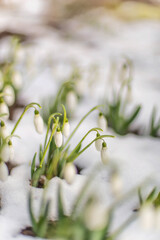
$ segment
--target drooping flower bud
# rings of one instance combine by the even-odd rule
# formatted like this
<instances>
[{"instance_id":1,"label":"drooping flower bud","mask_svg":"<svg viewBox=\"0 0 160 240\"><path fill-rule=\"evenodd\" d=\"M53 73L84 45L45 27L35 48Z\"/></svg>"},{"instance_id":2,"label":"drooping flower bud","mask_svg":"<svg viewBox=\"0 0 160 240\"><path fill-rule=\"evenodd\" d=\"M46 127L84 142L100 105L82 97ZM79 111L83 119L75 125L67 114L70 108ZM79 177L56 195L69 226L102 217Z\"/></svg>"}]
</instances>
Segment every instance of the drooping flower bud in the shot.
<instances>
[{"instance_id":1,"label":"drooping flower bud","mask_svg":"<svg viewBox=\"0 0 160 240\"><path fill-rule=\"evenodd\" d=\"M123 185L122 179L120 178L119 174L115 172L115 173L112 174L111 179L111 186L113 194L118 197L119 196L120 196L122 191Z\"/></svg>"},{"instance_id":2,"label":"drooping flower bud","mask_svg":"<svg viewBox=\"0 0 160 240\"><path fill-rule=\"evenodd\" d=\"M142 228L146 230L150 230L154 228L155 227L156 211L154 207L151 203L147 203L145 204L141 207L141 208L139 212L140 221Z\"/></svg>"},{"instance_id":3,"label":"drooping flower bud","mask_svg":"<svg viewBox=\"0 0 160 240\"><path fill-rule=\"evenodd\" d=\"M1 122L0 133L0 138L1 136L4 140L8 135L9 137L9 132L4 122L2 120Z\"/></svg>"},{"instance_id":4,"label":"drooping flower bud","mask_svg":"<svg viewBox=\"0 0 160 240\"><path fill-rule=\"evenodd\" d=\"M2 181L6 181L8 177L9 173L8 169L5 163L3 162L1 162L0 165L0 180Z\"/></svg>"},{"instance_id":5,"label":"drooping flower bud","mask_svg":"<svg viewBox=\"0 0 160 240\"><path fill-rule=\"evenodd\" d=\"M44 133L43 132L44 125L42 117L40 115L38 110L35 110L34 115L34 123L36 131L40 134Z\"/></svg>"},{"instance_id":6,"label":"drooping flower bud","mask_svg":"<svg viewBox=\"0 0 160 240\"><path fill-rule=\"evenodd\" d=\"M103 142L102 145L101 156L101 160L103 164L107 164L108 162L108 157L107 150L107 146L105 142Z\"/></svg>"},{"instance_id":7,"label":"drooping flower bud","mask_svg":"<svg viewBox=\"0 0 160 240\"><path fill-rule=\"evenodd\" d=\"M8 84L8 85L5 86L3 90L4 93L8 95L6 95L5 94L4 99L8 106L12 106L14 104L15 100L15 95L14 90L12 86Z\"/></svg>"},{"instance_id":8,"label":"drooping flower bud","mask_svg":"<svg viewBox=\"0 0 160 240\"><path fill-rule=\"evenodd\" d=\"M102 150L102 146L103 140L101 139L99 139L95 141L95 146L97 151L101 151ZM96 137L99 137L100 135L101 134L97 133Z\"/></svg>"},{"instance_id":9,"label":"drooping flower bud","mask_svg":"<svg viewBox=\"0 0 160 240\"><path fill-rule=\"evenodd\" d=\"M12 83L16 90L19 90L22 86L22 77L20 73L21 72L15 71L13 74L12 79Z\"/></svg>"},{"instance_id":10,"label":"drooping flower bud","mask_svg":"<svg viewBox=\"0 0 160 240\"><path fill-rule=\"evenodd\" d=\"M70 125L67 119L65 123L64 122L63 135L67 138L69 136L70 132Z\"/></svg>"},{"instance_id":11,"label":"drooping flower bud","mask_svg":"<svg viewBox=\"0 0 160 240\"><path fill-rule=\"evenodd\" d=\"M10 153L8 144L5 143L2 147L1 149L0 156L3 162L7 162L8 161L10 157Z\"/></svg>"},{"instance_id":12,"label":"drooping flower bud","mask_svg":"<svg viewBox=\"0 0 160 240\"><path fill-rule=\"evenodd\" d=\"M3 98L0 98L0 115L3 114L1 115L6 114L0 118L3 118L1 119L8 120L9 116L9 111L8 107L4 101Z\"/></svg>"},{"instance_id":13,"label":"drooping flower bud","mask_svg":"<svg viewBox=\"0 0 160 240\"><path fill-rule=\"evenodd\" d=\"M14 150L11 140L8 141L9 151L9 160L12 161L13 161L14 157Z\"/></svg>"},{"instance_id":14,"label":"drooping flower bud","mask_svg":"<svg viewBox=\"0 0 160 240\"><path fill-rule=\"evenodd\" d=\"M102 129L104 131L108 130L107 129L107 121L103 114L101 112L99 113L98 122L98 127Z\"/></svg>"},{"instance_id":15,"label":"drooping flower bud","mask_svg":"<svg viewBox=\"0 0 160 240\"><path fill-rule=\"evenodd\" d=\"M83 80L82 79L78 79L75 84L76 90L78 94L78 95L83 96L86 88L86 82Z\"/></svg>"},{"instance_id":16,"label":"drooping flower bud","mask_svg":"<svg viewBox=\"0 0 160 240\"><path fill-rule=\"evenodd\" d=\"M77 97L74 91L69 91L66 97L66 101L67 109L68 107L69 111L74 112L75 108L76 110L77 104Z\"/></svg>"},{"instance_id":17,"label":"drooping flower bud","mask_svg":"<svg viewBox=\"0 0 160 240\"><path fill-rule=\"evenodd\" d=\"M58 148L62 146L63 140L62 132L61 132L60 128L58 128L54 136L55 143Z\"/></svg>"},{"instance_id":18,"label":"drooping flower bud","mask_svg":"<svg viewBox=\"0 0 160 240\"><path fill-rule=\"evenodd\" d=\"M84 221L87 228L92 231L96 231L104 229L107 224L108 220L108 214L106 209L104 205L103 207L103 204L99 202L97 202L93 201L95 202L91 202L86 209L84 215Z\"/></svg>"},{"instance_id":19,"label":"drooping flower bud","mask_svg":"<svg viewBox=\"0 0 160 240\"><path fill-rule=\"evenodd\" d=\"M64 169L64 173L63 174L64 178L68 184L72 184L75 178L77 171L77 170L74 164L72 163L67 163Z\"/></svg>"}]
</instances>

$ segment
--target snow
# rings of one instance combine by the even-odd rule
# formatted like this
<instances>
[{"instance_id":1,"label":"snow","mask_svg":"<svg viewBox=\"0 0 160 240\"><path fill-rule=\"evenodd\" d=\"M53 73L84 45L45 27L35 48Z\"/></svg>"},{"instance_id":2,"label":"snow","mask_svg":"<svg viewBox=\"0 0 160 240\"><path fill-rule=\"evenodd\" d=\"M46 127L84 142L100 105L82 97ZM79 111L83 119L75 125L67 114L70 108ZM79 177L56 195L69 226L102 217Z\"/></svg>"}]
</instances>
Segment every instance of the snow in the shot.
<instances>
[{"instance_id":1,"label":"snow","mask_svg":"<svg viewBox=\"0 0 160 240\"><path fill-rule=\"evenodd\" d=\"M49 96L54 96L61 82L68 78L74 61L84 72L84 79L91 65L98 64L98 76L92 87L87 89L84 99L78 106L74 119L70 123L72 131L82 116L93 107L99 104L102 97L105 93L104 89L110 90L106 80L109 74L110 64L111 59L121 60L122 55L130 57L134 64L133 87L133 106L140 103L143 107L142 110L135 124L145 130L145 136L137 136L130 134L122 137L117 135L110 129L106 131L106 134L114 134L115 138L107 138L106 141L108 146L109 158L110 164L101 172L94 182L93 187L108 207L114 199L112 195L109 182L108 169L112 164L116 166L123 181L123 192L126 193L143 182L146 178L150 177L149 186L150 190L156 184L159 191L159 181L158 176L160 169L159 159L160 149L159 147L160 139L147 136L148 126L152 110L155 105L160 113L159 101L160 85L160 67L159 69L160 57L159 41L160 35L160 26L158 21L138 21L129 23L118 21L108 14L107 18L103 9L100 9L85 16L80 16L70 20L66 24L66 36L69 35L67 40L61 32L48 30L46 35L37 39L29 46L24 47L27 53L35 67L29 71L23 73L25 87L21 91L19 98L24 100L27 103L36 101L42 103ZM5 183L0 183L1 204L2 206L0 214L0 240L29 239L33 238L20 235L20 231L30 224L28 209L28 193L31 188L33 195L35 215L38 211L43 190L30 187L29 183L30 175L30 164L34 154L39 150L39 144L43 143L45 135L38 135L34 129L33 118L33 110L29 110L20 124L15 133L21 137L21 139L14 139L13 144L15 148L15 162L21 165L12 170L11 175ZM75 181L72 185L68 185L65 181L55 178L50 181L47 193L47 198L52 200L52 204L49 218L54 219L57 217L56 208L56 196L57 186L61 181L63 192L63 196L67 213L70 213L73 203L80 190L85 183L86 177L98 164L103 168L100 157L100 153L96 151L94 144L76 160L77 164L84 168L81 176L77 175ZM124 231L118 239L121 240L141 240L145 239L152 240L158 240L160 236L160 232L145 232L141 227L138 221L136 221ZM115 217L113 229L123 220L132 213L132 210L138 205L138 198L135 193L133 198L121 204L115 212ZM91 128L97 126L97 120L98 112L91 114L84 122L75 135L71 143L71 148L74 148L76 142L80 140L85 133ZM90 134L83 144L83 146L95 137L95 134ZM95 18L96 25L85 21L90 17ZM43 70L43 64L51 59L51 66L46 66ZM15 124L9 121L7 127L11 130ZM16 119L20 116L21 111L17 110ZM103 28L97 27L102 24Z\"/></svg>"}]
</instances>

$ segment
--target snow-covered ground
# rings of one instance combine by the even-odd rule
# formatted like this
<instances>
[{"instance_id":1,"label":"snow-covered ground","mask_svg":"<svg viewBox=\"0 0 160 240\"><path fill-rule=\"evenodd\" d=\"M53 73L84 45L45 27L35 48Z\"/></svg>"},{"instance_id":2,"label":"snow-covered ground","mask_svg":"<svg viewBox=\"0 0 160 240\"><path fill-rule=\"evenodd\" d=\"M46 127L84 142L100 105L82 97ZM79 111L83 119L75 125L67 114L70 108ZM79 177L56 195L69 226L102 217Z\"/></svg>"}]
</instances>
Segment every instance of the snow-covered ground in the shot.
<instances>
[{"instance_id":1,"label":"snow-covered ground","mask_svg":"<svg viewBox=\"0 0 160 240\"><path fill-rule=\"evenodd\" d=\"M127 23L116 19L106 13L104 9L99 9L67 21L64 26L64 31L56 30L48 28L43 36L34 40L35 41L24 49L30 57L33 66L30 66L30 73L23 70L24 86L19 97L27 103L36 101L40 103L49 96L54 96L61 82L68 77L71 70L73 61L78 65L84 74L84 78L88 81L86 75L91 65L96 64L98 69L95 75L96 80L91 88L86 90L84 98L78 106L74 119L71 122L71 129L73 129L83 115L93 107L99 104L103 95L108 94L109 88L107 78L109 75L111 59L115 59L118 62L125 56L129 57L133 62L134 67L132 95L133 106L136 104L142 104L142 110L140 114L134 125L139 126L147 132L147 129L153 107L156 106L160 117L160 107L159 102L160 98L160 47L159 43L160 37L160 25L158 21L139 21ZM32 239L32 237L25 237L19 234L20 230L30 224L29 215L27 209L27 195L30 188L28 181L30 174L30 169L29 165L35 152L38 151L38 147L39 143L43 142L44 136L40 136L35 132L33 122L33 113L29 111L17 130L16 134L21 136L21 140L14 138L15 156L15 162L24 164L13 170L11 175L5 183L0 183L1 204L2 208L0 214L0 240L27 239ZM157 184L158 191L160 182L158 178L158 174L160 170L160 139L147 136L137 136L130 134L120 137L110 129L106 133L112 133L117 138L107 140L110 162L116 164L123 182L124 193L139 185L148 177L153 178L149 185L149 190ZM120 235L119 240L141 240L145 239L150 240L159 240L160 232L145 232L140 226L137 220ZM93 146L75 161L84 168L83 175L87 175L96 164L100 163L100 155L96 151L94 146ZM66 208L69 210L74 199L85 181L85 176L77 176L75 183L69 187L62 179L64 190L64 196L66 204ZM125 202L115 213L114 227L119 225L120 222L128 216L137 205L138 201L136 195L132 200ZM107 175L104 171L98 179L99 192L107 203L112 199ZM93 113L86 120L73 139L73 147L75 142L80 140L81 136L89 129L97 126L97 114ZM56 177L51 183L48 193L49 196L55 203L54 194L58 180ZM35 211L37 211L39 201L39 197L42 193L41 188L34 191ZM56 217L54 203L52 208L51 217ZM8 127L12 129L13 123L9 122ZM21 111L17 111L17 119ZM93 135L87 139L89 140L93 139Z\"/></svg>"}]
</instances>

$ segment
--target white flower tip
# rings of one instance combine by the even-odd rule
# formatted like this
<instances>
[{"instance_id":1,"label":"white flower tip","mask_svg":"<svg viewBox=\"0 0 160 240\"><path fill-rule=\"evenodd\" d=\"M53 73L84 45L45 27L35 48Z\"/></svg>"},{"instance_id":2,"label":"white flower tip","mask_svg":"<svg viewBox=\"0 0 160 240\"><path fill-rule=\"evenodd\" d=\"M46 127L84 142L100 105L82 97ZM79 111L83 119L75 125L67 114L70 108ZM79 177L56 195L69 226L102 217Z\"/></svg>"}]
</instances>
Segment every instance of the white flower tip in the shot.
<instances>
[{"instance_id":1,"label":"white flower tip","mask_svg":"<svg viewBox=\"0 0 160 240\"><path fill-rule=\"evenodd\" d=\"M5 86L3 91L6 95L5 94L4 99L8 106L12 106L14 104L15 100L15 94L14 90L12 86L8 84L8 85Z\"/></svg>"},{"instance_id":2,"label":"white flower tip","mask_svg":"<svg viewBox=\"0 0 160 240\"><path fill-rule=\"evenodd\" d=\"M64 173L63 174L64 178L68 184L72 184L75 178L77 171L77 170L73 163L67 163L64 169Z\"/></svg>"},{"instance_id":3,"label":"white flower tip","mask_svg":"<svg viewBox=\"0 0 160 240\"><path fill-rule=\"evenodd\" d=\"M55 140L56 147L58 147L58 148L62 146L63 140L62 132L57 130L54 136L54 140Z\"/></svg>"},{"instance_id":4,"label":"white flower tip","mask_svg":"<svg viewBox=\"0 0 160 240\"><path fill-rule=\"evenodd\" d=\"M34 123L36 131L40 134L44 133L43 132L44 127L44 123L42 118L39 113L35 113L34 118Z\"/></svg>"},{"instance_id":5,"label":"white flower tip","mask_svg":"<svg viewBox=\"0 0 160 240\"><path fill-rule=\"evenodd\" d=\"M66 122L65 122L63 130L63 135L67 138L69 136L70 132L70 125L68 121Z\"/></svg>"},{"instance_id":6,"label":"white flower tip","mask_svg":"<svg viewBox=\"0 0 160 240\"><path fill-rule=\"evenodd\" d=\"M106 143L103 142L102 145L101 155L101 159L103 164L107 164L108 162L108 156Z\"/></svg>"},{"instance_id":7,"label":"white flower tip","mask_svg":"<svg viewBox=\"0 0 160 240\"><path fill-rule=\"evenodd\" d=\"M100 112L98 119L98 127L102 129L104 131L108 130L107 129L107 121L103 114L101 113Z\"/></svg>"}]
</instances>

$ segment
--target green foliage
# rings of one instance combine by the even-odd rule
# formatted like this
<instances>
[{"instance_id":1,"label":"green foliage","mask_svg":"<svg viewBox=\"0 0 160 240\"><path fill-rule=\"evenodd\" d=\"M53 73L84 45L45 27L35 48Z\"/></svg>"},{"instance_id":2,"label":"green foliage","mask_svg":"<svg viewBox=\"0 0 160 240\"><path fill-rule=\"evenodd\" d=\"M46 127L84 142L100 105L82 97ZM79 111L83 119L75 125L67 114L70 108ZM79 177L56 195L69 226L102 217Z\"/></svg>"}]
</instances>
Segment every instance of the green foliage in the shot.
<instances>
[{"instance_id":1,"label":"green foliage","mask_svg":"<svg viewBox=\"0 0 160 240\"><path fill-rule=\"evenodd\" d=\"M114 87L115 80L113 79L112 80L113 87L112 100L109 100L107 96L106 98L105 109L105 113L104 114L108 122L108 125L113 128L115 132L121 135L124 135L130 132L131 128L130 130L131 125L133 122L137 117L141 109L140 105L136 106L129 115L128 117L127 115L127 111L130 105L129 101L131 93L132 73L132 64L130 60L126 59L125 63L122 66L119 72L119 81L117 84L120 85L118 91L114 90L116 89L116 85ZM111 78L113 78L114 78L115 70L115 65L111 67L113 72Z\"/></svg>"},{"instance_id":2,"label":"green foliage","mask_svg":"<svg viewBox=\"0 0 160 240\"><path fill-rule=\"evenodd\" d=\"M97 106L93 108L87 113L85 115L80 121L68 138L66 139L65 143L63 143L61 147L57 147L55 141L54 135L56 132L57 127L58 129L59 127L62 132L65 122L67 118L66 111L64 105L62 105L63 110L64 112L62 121L62 125L59 121L59 114L61 113L55 113L50 116L48 120L48 123L44 146L40 145L39 154L39 164L37 167L35 163L37 154L35 154L32 161L31 170L31 182L32 186L37 186L41 176L44 175L49 179L50 179L56 176L63 178L63 172L65 167L67 163L71 163L72 162L98 139L102 139L106 137L114 137L111 135L100 135L99 133L99 137L95 137L86 147L82 148L82 144L85 139L90 133L94 131L97 133L98 131L102 131L102 129L98 128L93 128L88 131L72 151L68 151L70 150L70 144L69 144L71 139L87 116L99 107L100 106ZM50 137L49 136L50 124L52 124L52 120L53 118L55 122ZM57 115L58 117L55 116Z\"/></svg>"},{"instance_id":3,"label":"green foliage","mask_svg":"<svg viewBox=\"0 0 160 240\"><path fill-rule=\"evenodd\" d=\"M157 189L156 187L152 189L150 193L149 193L145 199L142 197L141 190L139 187L138 191L138 195L140 207L145 204L148 203L152 203L156 208L160 207L160 193L159 191L157 195Z\"/></svg>"},{"instance_id":4,"label":"green foliage","mask_svg":"<svg viewBox=\"0 0 160 240\"><path fill-rule=\"evenodd\" d=\"M156 120L157 112L156 108L153 108L152 115L151 114L151 119L149 127L149 132L150 136L155 137L160 137L159 130L160 132L160 117L157 122Z\"/></svg>"},{"instance_id":5,"label":"green foliage","mask_svg":"<svg viewBox=\"0 0 160 240\"><path fill-rule=\"evenodd\" d=\"M48 106L43 108L44 109L43 114L43 118L46 124L50 115L56 112L61 112L61 106L62 104L66 106L67 108L68 116L69 118L72 114L72 113L66 103L67 95L70 91L75 93L75 95L77 98L77 100L80 100L82 96L80 96L76 90L76 88L75 84L81 77L79 69L76 66L75 68L74 66L73 71L66 81L63 82L60 86L55 97L53 99L53 97L46 101L44 101L44 106ZM60 122L62 122L62 118L60 116Z\"/></svg>"}]
</instances>

